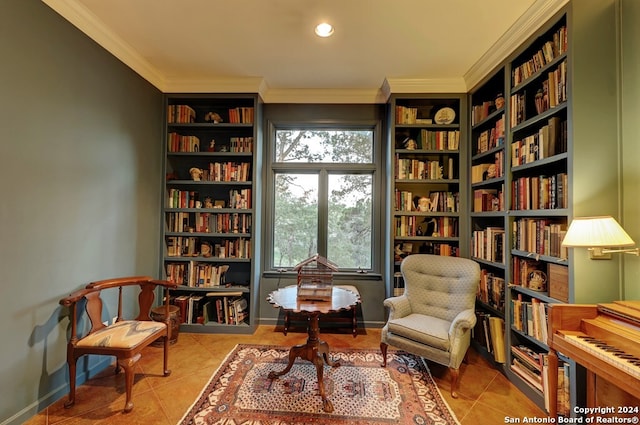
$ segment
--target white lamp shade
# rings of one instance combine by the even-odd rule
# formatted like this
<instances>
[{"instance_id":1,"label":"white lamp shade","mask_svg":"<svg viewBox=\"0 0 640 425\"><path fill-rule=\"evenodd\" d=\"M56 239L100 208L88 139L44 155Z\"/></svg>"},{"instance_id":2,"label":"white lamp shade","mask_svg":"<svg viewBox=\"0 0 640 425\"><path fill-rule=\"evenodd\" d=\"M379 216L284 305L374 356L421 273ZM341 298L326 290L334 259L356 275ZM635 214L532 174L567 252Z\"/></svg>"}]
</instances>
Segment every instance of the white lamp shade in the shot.
<instances>
[{"instance_id":1,"label":"white lamp shade","mask_svg":"<svg viewBox=\"0 0 640 425\"><path fill-rule=\"evenodd\" d=\"M631 238L612 216L599 216L597 217L582 217L576 218L572 221L562 242L562 246L569 247L622 247L635 245L635 243Z\"/></svg>"}]
</instances>

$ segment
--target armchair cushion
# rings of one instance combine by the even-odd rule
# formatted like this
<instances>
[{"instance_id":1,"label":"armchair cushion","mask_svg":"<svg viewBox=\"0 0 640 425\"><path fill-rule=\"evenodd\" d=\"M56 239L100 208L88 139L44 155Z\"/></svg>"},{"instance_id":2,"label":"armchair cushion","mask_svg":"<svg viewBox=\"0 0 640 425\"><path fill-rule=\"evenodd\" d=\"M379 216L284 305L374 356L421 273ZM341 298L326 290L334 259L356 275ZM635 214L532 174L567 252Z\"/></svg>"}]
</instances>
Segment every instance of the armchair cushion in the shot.
<instances>
[{"instance_id":1,"label":"armchair cushion","mask_svg":"<svg viewBox=\"0 0 640 425\"><path fill-rule=\"evenodd\" d=\"M388 325L389 332L414 341L423 344L437 348L444 351L448 351L450 346L449 333L448 333L451 323L445 320L416 313L413 313L405 317L389 320Z\"/></svg>"}]
</instances>

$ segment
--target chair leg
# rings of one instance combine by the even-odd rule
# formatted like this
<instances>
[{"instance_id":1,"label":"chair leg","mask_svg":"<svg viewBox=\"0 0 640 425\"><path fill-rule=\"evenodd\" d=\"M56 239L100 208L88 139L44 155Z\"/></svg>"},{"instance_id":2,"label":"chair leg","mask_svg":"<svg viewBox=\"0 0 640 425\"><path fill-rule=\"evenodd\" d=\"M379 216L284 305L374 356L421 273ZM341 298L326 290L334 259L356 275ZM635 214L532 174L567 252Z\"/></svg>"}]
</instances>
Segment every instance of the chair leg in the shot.
<instances>
[{"instance_id":1,"label":"chair leg","mask_svg":"<svg viewBox=\"0 0 640 425\"><path fill-rule=\"evenodd\" d=\"M457 391L459 383L459 369L449 368L451 375L451 394L452 398L458 398L458 394Z\"/></svg>"},{"instance_id":2,"label":"chair leg","mask_svg":"<svg viewBox=\"0 0 640 425\"><path fill-rule=\"evenodd\" d=\"M75 403L76 383L76 365L77 359L73 355L69 354L67 356L67 360L69 372L69 382L70 388L68 396L68 400L64 403L64 407L68 408L72 407Z\"/></svg>"},{"instance_id":3,"label":"chair leg","mask_svg":"<svg viewBox=\"0 0 640 425\"><path fill-rule=\"evenodd\" d=\"M382 354L383 360L382 367L386 367L387 363L387 350L388 344L382 342L380 343L380 347Z\"/></svg>"},{"instance_id":4,"label":"chair leg","mask_svg":"<svg viewBox=\"0 0 640 425\"><path fill-rule=\"evenodd\" d=\"M134 367L136 362L140 359L141 356L138 352L138 354L130 358L125 359L123 362L118 361L118 365L119 365L124 369L125 373L126 398L124 410L124 413L128 413L133 409L132 394L132 390L134 378Z\"/></svg>"},{"instance_id":5,"label":"chair leg","mask_svg":"<svg viewBox=\"0 0 640 425\"><path fill-rule=\"evenodd\" d=\"M169 335L170 331L168 326L167 334L168 335L164 337L164 345L163 343L164 349L163 370L163 372L164 376L168 376L171 374L171 370L168 369L168 359L169 353L170 337Z\"/></svg>"}]
</instances>

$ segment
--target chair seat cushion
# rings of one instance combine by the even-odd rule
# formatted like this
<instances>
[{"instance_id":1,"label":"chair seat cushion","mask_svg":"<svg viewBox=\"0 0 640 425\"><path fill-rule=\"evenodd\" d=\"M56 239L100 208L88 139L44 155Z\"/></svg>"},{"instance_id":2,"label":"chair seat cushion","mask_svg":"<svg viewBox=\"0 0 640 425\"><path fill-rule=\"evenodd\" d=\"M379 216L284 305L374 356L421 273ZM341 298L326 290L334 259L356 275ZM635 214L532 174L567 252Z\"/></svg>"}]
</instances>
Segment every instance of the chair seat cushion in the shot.
<instances>
[{"instance_id":1,"label":"chair seat cushion","mask_svg":"<svg viewBox=\"0 0 640 425\"><path fill-rule=\"evenodd\" d=\"M434 317L414 313L407 316L389 321L388 326L389 331L394 334L441 350L448 351L450 345L448 331L450 327L450 322Z\"/></svg>"},{"instance_id":2,"label":"chair seat cushion","mask_svg":"<svg viewBox=\"0 0 640 425\"><path fill-rule=\"evenodd\" d=\"M77 347L91 347L122 348L129 349L136 346L149 336L165 329L166 325L162 322L150 321L125 320L112 324L93 333L78 341Z\"/></svg>"}]
</instances>

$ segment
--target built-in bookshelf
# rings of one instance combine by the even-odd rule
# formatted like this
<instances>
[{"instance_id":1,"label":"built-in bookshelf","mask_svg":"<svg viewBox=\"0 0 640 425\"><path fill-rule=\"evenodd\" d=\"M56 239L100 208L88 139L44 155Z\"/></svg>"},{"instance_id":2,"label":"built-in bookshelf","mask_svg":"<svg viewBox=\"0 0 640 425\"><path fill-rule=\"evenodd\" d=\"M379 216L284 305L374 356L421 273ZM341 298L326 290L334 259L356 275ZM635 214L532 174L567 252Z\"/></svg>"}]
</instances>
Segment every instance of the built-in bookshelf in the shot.
<instances>
[{"instance_id":1,"label":"built-in bookshelf","mask_svg":"<svg viewBox=\"0 0 640 425\"><path fill-rule=\"evenodd\" d=\"M559 277L568 275L568 255L561 245L570 217L569 202L568 134L567 127L568 111L567 70L568 36L566 14L550 23L512 58L509 64L510 74L508 81L509 105L508 129L506 138L508 165L507 169L509 252L506 259L508 286L506 303L508 315L507 352L507 374L522 390L547 411L550 411L546 364L549 349L547 345L547 305L558 301L549 290L550 285L568 285L568 280L556 281ZM559 395L563 405L557 406L562 414L571 414L563 403L569 399ZM565 272L550 277L550 267L560 267ZM570 391L569 378L560 391ZM537 361L535 367L523 354ZM571 363L567 362L567 374L570 370Z\"/></svg>"},{"instance_id":2,"label":"built-in bookshelf","mask_svg":"<svg viewBox=\"0 0 640 425\"><path fill-rule=\"evenodd\" d=\"M478 320L472 334L474 346L502 368L506 360L505 341L506 279L505 279L507 238L505 193L505 161L506 111L504 94L506 89L504 68L499 68L480 83L469 95L471 114L470 182L471 190L470 210L471 234L470 258L479 263L481 270L481 278L476 299L476 315Z\"/></svg>"},{"instance_id":3,"label":"built-in bookshelf","mask_svg":"<svg viewBox=\"0 0 640 425\"><path fill-rule=\"evenodd\" d=\"M389 153L394 176L392 184L391 238L393 249L393 276L394 288L403 288L398 273L401 259L412 253L425 253L450 256L461 256L461 239L466 236L466 229L460 226L460 215L465 207L466 185L461 185L461 181L466 181L466 162L461 152L466 152L466 147L461 150L465 136L464 127L466 123L466 103L464 94L438 95L416 94L391 95L390 104L390 141L392 145Z\"/></svg>"},{"instance_id":4,"label":"built-in bookshelf","mask_svg":"<svg viewBox=\"0 0 640 425\"><path fill-rule=\"evenodd\" d=\"M259 188L254 184L257 174L259 149L257 123L260 103L258 95L234 95L174 94L166 96L166 144L164 192L162 213L163 217L162 277L179 284L172 303L180 307L181 327L190 332L249 333L255 328L256 300L254 286L257 281L257 248L259 241L259 228L258 209L255 201Z\"/></svg>"}]
</instances>

